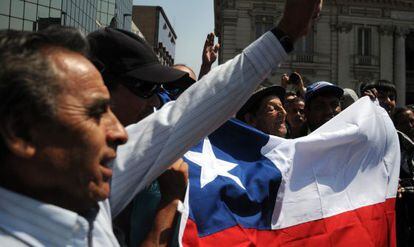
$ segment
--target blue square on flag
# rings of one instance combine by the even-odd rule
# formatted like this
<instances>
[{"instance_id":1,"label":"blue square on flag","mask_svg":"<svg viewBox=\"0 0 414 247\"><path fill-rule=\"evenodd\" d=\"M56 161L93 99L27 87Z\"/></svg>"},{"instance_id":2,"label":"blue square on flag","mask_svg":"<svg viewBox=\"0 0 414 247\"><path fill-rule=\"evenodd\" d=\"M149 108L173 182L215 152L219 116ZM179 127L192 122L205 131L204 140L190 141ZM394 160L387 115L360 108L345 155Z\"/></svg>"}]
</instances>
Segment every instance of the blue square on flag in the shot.
<instances>
[{"instance_id":1,"label":"blue square on flag","mask_svg":"<svg viewBox=\"0 0 414 247\"><path fill-rule=\"evenodd\" d=\"M277 193L281 179L281 173L274 163L262 155L261 150L268 142L269 136L257 130L252 128L237 120L230 120L185 155L185 160L189 164L190 184L190 217L196 222L201 222L197 225L199 236L204 236L238 225L246 228L265 229L270 229L273 210Z\"/></svg>"}]
</instances>

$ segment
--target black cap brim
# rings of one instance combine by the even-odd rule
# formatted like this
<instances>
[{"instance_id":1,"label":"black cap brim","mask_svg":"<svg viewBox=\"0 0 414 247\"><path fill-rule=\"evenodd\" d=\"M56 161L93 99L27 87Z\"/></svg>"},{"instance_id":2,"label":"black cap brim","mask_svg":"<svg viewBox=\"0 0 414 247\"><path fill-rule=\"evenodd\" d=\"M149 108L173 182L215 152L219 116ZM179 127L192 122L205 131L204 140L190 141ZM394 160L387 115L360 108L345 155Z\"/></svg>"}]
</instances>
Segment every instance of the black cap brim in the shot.
<instances>
[{"instance_id":1,"label":"black cap brim","mask_svg":"<svg viewBox=\"0 0 414 247\"><path fill-rule=\"evenodd\" d=\"M169 67L159 64L155 63L150 65L144 66L130 71L125 74L126 77L134 78L148 82L156 83L158 84L175 82L188 76L188 73Z\"/></svg>"},{"instance_id":2,"label":"black cap brim","mask_svg":"<svg viewBox=\"0 0 414 247\"><path fill-rule=\"evenodd\" d=\"M273 95L278 97L282 102L284 101L286 92L284 88L279 86L271 86L258 91L254 93L242 107L236 115L236 119L237 118L243 121L243 117L246 113L250 111L251 107L258 101L261 100L265 97Z\"/></svg>"},{"instance_id":3,"label":"black cap brim","mask_svg":"<svg viewBox=\"0 0 414 247\"><path fill-rule=\"evenodd\" d=\"M186 89L188 88L196 82L194 79L193 80L187 72L186 75L178 80L171 82L167 82L167 84L163 87L167 90L173 89L175 88Z\"/></svg>"}]
</instances>

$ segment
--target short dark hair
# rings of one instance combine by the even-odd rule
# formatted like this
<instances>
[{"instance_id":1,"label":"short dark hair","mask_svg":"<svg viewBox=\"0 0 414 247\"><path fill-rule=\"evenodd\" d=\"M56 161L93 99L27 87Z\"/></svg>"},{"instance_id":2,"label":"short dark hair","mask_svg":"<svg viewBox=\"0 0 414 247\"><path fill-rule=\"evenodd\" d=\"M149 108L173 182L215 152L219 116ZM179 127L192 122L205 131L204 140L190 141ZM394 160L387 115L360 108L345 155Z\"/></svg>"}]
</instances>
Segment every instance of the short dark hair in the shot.
<instances>
[{"instance_id":1,"label":"short dark hair","mask_svg":"<svg viewBox=\"0 0 414 247\"><path fill-rule=\"evenodd\" d=\"M52 120L55 115L56 109L56 100L61 91L59 77L51 61L48 56L50 53L44 49L64 49L84 55L86 55L88 47L84 36L77 29L65 27L54 27L37 32L32 32L9 30L0 30L0 59L1 63L0 70L0 128L7 128L7 126L12 126L15 132L22 137L29 138L28 131L29 127L37 123ZM4 158L8 151L3 138L0 137L0 160Z\"/></svg>"},{"instance_id":2,"label":"short dark hair","mask_svg":"<svg viewBox=\"0 0 414 247\"><path fill-rule=\"evenodd\" d=\"M365 91L375 88L375 89L380 90L389 91L394 93L396 98L397 96L397 94L395 85L391 82L390 81L381 79L382 80L375 80L370 82L366 82L360 85L360 96L363 96Z\"/></svg>"}]
</instances>

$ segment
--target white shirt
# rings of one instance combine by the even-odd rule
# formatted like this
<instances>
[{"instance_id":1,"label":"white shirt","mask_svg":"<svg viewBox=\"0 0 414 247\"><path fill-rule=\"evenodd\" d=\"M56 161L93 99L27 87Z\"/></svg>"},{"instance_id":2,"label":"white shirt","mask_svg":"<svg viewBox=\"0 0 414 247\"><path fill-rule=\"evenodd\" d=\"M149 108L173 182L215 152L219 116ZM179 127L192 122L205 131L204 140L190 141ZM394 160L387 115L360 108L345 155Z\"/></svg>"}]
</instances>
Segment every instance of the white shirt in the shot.
<instances>
[{"instance_id":1,"label":"white shirt","mask_svg":"<svg viewBox=\"0 0 414 247\"><path fill-rule=\"evenodd\" d=\"M268 32L249 46L238 56L213 70L188 89L174 102L168 103L161 109L138 123L127 127L129 141L124 145L118 147L117 158L112 162L113 174L110 199L99 203L100 210L93 224L92 237L94 246L119 246L112 231L112 216L116 216L130 201L141 190L156 178L175 161L183 155L188 149L213 131L239 110L255 89L278 65L287 55L277 39L271 32ZM51 205L45 204L15 193L0 189L0 229L33 246L88 246L89 222L83 217L73 212ZM5 236L0 233L0 244Z\"/></svg>"}]
</instances>

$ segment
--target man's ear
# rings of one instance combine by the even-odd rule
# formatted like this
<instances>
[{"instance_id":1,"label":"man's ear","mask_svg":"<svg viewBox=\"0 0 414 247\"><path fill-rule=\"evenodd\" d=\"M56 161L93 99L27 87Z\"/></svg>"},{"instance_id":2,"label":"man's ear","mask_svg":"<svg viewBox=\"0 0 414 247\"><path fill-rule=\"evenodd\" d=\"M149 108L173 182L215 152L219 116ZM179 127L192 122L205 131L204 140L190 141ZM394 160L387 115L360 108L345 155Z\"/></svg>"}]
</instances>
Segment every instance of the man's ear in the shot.
<instances>
[{"instance_id":1,"label":"man's ear","mask_svg":"<svg viewBox=\"0 0 414 247\"><path fill-rule=\"evenodd\" d=\"M253 114L249 113L247 113L244 115L244 119L246 123L254 127L256 127L256 118Z\"/></svg>"},{"instance_id":2,"label":"man's ear","mask_svg":"<svg viewBox=\"0 0 414 247\"><path fill-rule=\"evenodd\" d=\"M17 133L19 132L16 128L12 126L14 124L10 123L7 123L1 127L0 130L0 134L10 152L16 156L23 158L30 158L34 156L35 155L36 149L32 142L30 140L29 136L21 133Z\"/></svg>"}]
</instances>

